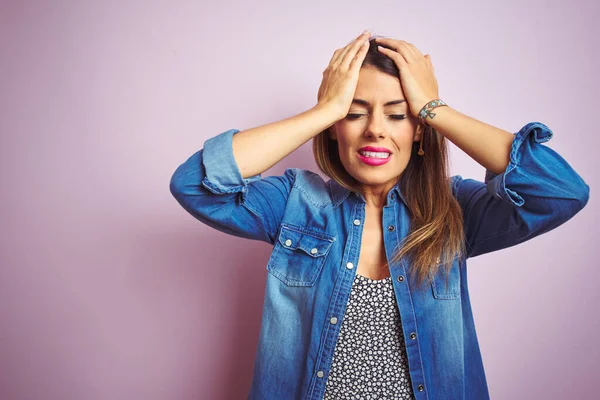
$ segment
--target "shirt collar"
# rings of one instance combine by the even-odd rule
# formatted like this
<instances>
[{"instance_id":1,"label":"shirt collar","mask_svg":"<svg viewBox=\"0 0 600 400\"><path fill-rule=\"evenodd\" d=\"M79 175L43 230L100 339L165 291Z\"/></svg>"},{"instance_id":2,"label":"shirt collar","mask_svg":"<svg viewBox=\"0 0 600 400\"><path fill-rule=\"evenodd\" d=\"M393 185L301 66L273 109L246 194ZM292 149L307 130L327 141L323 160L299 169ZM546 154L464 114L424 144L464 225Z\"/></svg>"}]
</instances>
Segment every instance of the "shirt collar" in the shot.
<instances>
[{"instance_id":1,"label":"shirt collar","mask_svg":"<svg viewBox=\"0 0 600 400\"><path fill-rule=\"evenodd\" d=\"M347 196L351 195L356 196L357 200L363 198L360 194L352 192L341 185L334 179L329 179L328 184L332 200L334 207L336 207L344 201ZM398 196L403 203L408 206L407 202L404 196L401 191L400 186L400 179L388 193L388 199L387 204L391 204L395 200L395 196Z\"/></svg>"}]
</instances>

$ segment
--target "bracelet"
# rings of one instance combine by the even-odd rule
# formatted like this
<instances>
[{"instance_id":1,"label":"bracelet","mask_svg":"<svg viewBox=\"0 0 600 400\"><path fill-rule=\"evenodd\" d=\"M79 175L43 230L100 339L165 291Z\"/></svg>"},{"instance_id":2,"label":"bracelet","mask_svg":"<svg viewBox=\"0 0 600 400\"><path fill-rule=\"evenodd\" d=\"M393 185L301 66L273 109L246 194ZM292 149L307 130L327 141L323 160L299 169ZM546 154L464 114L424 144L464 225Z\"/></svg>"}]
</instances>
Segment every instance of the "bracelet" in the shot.
<instances>
[{"instance_id":1,"label":"bracelet","mask_svg":"<svg viewBox=\"0 0 600 400\"><path fill-rule=\"evenodd\" d=\"M425 104L421 110L420 111L418 117L421 123L426 125L430 125L425 121L425 119L428 115L432 119L436 114L430 111L438 107L444 106L448 106L445 102L440 99L436 99Z\"/></svg>"}]
</instances>

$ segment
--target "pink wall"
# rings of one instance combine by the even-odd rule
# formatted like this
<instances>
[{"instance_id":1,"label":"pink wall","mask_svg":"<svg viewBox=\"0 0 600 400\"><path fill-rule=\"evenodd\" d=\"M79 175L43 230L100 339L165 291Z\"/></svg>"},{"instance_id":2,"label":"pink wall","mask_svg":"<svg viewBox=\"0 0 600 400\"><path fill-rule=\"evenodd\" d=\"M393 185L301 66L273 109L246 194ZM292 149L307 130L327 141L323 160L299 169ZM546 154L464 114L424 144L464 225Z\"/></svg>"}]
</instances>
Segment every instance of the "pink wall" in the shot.
<instances>
[{"instance_id":1,"label":"pink wall","mask_svg":"<svg viewBox=\"0 0 600 400\"><path fill-rule=\"evenodd\" d=\"M245 129L288 117L313 107L324 68L334 52L366 28L377 34L407 40L432 57L441 96L451 107L485 122L514 132L530 121L542 121L556 133L548 144L566 158L593 189L598 186L597 153L600 143L595 104L599 91L598 2L584 1L422 2L344 2L195 2L149 1L67 2L0 2L0 169L3 183L0 199L0 399L245 399L251 380L270 246L229 236L198 223L179 206L169 192L169 180L176 167L201 147L207 138L231 128ZM593 193L586 208L560 228L518 246L469 260L470 291L492 399L589 398L597 381L600 356L599 282L597 200ZM483 180L484 169L452 145L452 173ZM317 170L307 143L264 175L280 174L287 166Z\"/></svg>"}]
</instances>

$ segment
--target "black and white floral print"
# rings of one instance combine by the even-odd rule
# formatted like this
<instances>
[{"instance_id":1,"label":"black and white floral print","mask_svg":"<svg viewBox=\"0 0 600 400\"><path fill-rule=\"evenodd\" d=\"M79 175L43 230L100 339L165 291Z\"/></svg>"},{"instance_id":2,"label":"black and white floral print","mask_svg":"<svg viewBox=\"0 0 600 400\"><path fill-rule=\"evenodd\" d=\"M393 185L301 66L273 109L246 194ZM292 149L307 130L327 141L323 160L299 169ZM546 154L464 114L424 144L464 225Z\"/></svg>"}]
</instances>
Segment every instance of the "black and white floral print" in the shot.
<instances>
[{"instance_id":1,"label":"black and white floral print","mask_svg":"<svg viewBox=\"0 0 600 400\"><path fill-rule=\"evenodd\" d=\"M331 368L328 376L323 400L347 400L414 399L411 385L403 333L391 276L381 280L374 280L356 273L333 356Z\"/></svg>"}]
</instances>

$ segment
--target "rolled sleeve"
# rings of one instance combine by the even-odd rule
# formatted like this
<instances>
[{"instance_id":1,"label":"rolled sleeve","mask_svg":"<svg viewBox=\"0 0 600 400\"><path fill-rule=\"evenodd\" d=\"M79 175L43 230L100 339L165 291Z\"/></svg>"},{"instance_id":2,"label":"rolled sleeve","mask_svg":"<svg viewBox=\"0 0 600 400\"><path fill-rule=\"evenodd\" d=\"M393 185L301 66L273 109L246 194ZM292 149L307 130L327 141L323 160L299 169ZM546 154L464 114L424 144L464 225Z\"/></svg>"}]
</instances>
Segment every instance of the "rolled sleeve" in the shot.
<instances>
[{"instance_id":1,"label":"rolled sleeve","mask_svg":"<svg viewBox=\"0 0 600 400\"><path fill-rule=\"evenodd\" d=\"M276 233L283 217L287 202L299 169L295 168L287 168L283 174L263 178L260 174L243 179L233 156L231 137L240 130L231 129L206 140L203 148L193 154L175 170L170 181L170 191L183 208L201 222L222 232L235 236L264 241L274 245Z\"/></svg>"},{"instance_id":2,"label":"rolled sleeve","mask_svg":"<svg viewBox=\"0 0 600 400\"><path fill-rule=\"evenodd\" d=\"M525 200L521 194L532 196L551 197L570 200L576 200L586 205L589 195L589 187L583 180L561 156L552 149L541 144L549 141L554 135L553 131L541 122L529 122L516 133L511 147L509 164L503 174L496 174L486 169L484 182L489 193L519 207L524 206Z\"/></svg>"},{"instance_id":3,"label":"rolled sleeve","mask_svg":"<svg viewBox=\"0 0 600 400\"><path fill-rule=\"evenodd\" d=\"M524 126L515 134L510 151L510 159L505 171L498 175L486 169L484 183L474 179L465 179L458 175L454 177L453 192L462 208L468 253L467 258L512 246L530 239L557 227L570 219L587 204L589 197L589 186L561 155L551 148L543 144L553 138L553 132L545 125L539 122L530 122Z\"/></svg>"},{"instance_id":4,"label":"rolled sleeve","mask_svg":"<svg viewBox=\"0 0 600 400\"><path fill-rule=\"evenodd\" d=\"M240 131L237 129L230 129L206 140L203 146L203 163L206 175L202 181L202 185L215 194L235 193L240 192L245 196L248 184L261 179L261 174L255 175L244 179L234 158L232 147L232 136Z\"/></svg>"}]
</instances>

